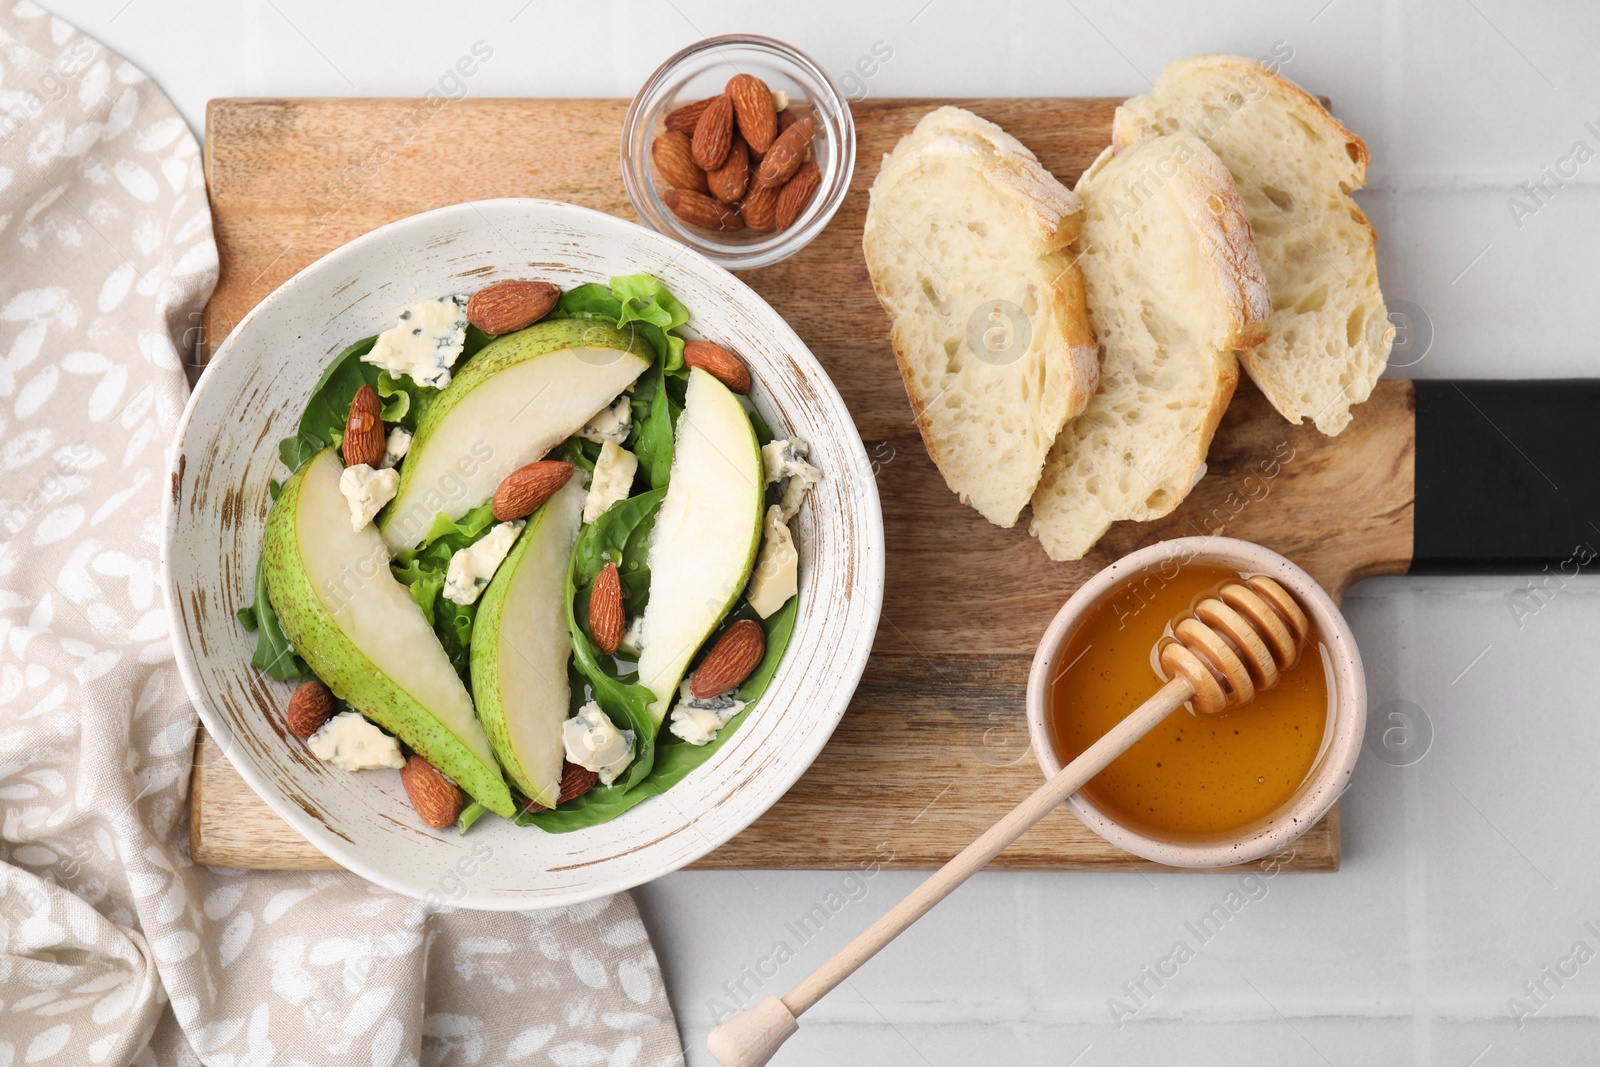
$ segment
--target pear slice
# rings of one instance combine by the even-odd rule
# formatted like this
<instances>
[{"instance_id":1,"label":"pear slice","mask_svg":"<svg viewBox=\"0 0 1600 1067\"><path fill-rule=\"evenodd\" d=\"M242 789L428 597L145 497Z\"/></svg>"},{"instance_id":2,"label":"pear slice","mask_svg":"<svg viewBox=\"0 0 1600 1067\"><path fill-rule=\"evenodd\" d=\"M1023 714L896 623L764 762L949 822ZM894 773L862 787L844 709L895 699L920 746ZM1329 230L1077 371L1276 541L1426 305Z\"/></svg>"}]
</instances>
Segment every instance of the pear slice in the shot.
<instances>
[{"instance_id":1,"label":"pear slice","mask_svg":"<svg viewBox=\"0 0 1600 1067\"><path fill-rule=\"evenodd\" d=\"M638 665L639 681L656 695L651 711L658 726L664 717L692 657L745 589L760 544L764 496L764 479L760 449L750 420L736 395L709 373L695 368L690 373L684 411L678 423L668 490L656 519L648 561L651 574L650 592L641 627L642 649Z\"/></svg>"},{"instance_id":2,"label":"pear slice","mask_svg":"<svg viewBox=\"0 0 1600 1067\"><path fill-rule=\"evenodd\" d=\"M654 354L645 338L602 321L566 319L546 321L493 341L473 357L423 412L402 468L397 496L380 519L380 532L393 553L413 548L422 540L438 512L454 520L490 498L501 481L514 470L538 460L609 404L649 366Z\"/></svg>"},{"instance_id":3,"label":"pear slice","mask_svg":"<svg viewBox=\"0 0 1600 1067\"><path fill-rule=\"evenodd\" d=\"M487 738L474 713L471 698L419 606L390 572L388 551L372 525L352 531L348 506L338 486L344 467L331 447L311 460L285 484L268 517L262 563L268 594L284 632L309 667L333 692L404 743L491 810L509 818L515 807Z\"/></svg>"},{"instance_id":4,"label":"pear slice","mask_svg":"<svg viewBox=\"0 0 1600 1067\"><path fill-rule=\"evenodd\" d=\"M471 674L478 715L507 778L528 798L551 809L557 805L564 755L562 727L570 709L568 666L571 648L564 601L567 567L580 527L586 491L579 479L572 479L531 517L479 602L471 648Z\"/></svg>"}]
</instances>

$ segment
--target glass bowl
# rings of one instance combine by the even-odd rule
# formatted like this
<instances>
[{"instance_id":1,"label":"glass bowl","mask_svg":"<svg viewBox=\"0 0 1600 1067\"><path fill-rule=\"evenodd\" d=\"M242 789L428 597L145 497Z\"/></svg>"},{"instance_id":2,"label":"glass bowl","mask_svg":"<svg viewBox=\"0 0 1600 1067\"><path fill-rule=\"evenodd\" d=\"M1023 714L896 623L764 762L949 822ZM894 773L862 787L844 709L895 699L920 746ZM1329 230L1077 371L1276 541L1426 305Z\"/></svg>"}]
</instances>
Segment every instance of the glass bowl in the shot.
<instances>
[{"instance_id":1,"label":"glass bowl","mask_svg":"<svg viewBox=\"0 0 1600 1067\"><path fill-rule=\"evenodd\" d=\"M787 44L760 35L726 35L705 39L675 54L653 73L635 97L625 118L621 158L624 186L642 223L691 247L729 269L753 268L777 263L803 248L825 228L843 202L851 180L855 159L855 128L846 98L830 76L811 59ZM722 93L729 77L744 72L760 77L773 92L787 92L792 107L811 114L817 130L812 143L813 159L821 173L821 186L797 221L784 231L714 233L683 222L668 209L660 197L667 187L650 160L650 145L664 129L664 116L675 108Z\"/></svg>"}]
</instances>

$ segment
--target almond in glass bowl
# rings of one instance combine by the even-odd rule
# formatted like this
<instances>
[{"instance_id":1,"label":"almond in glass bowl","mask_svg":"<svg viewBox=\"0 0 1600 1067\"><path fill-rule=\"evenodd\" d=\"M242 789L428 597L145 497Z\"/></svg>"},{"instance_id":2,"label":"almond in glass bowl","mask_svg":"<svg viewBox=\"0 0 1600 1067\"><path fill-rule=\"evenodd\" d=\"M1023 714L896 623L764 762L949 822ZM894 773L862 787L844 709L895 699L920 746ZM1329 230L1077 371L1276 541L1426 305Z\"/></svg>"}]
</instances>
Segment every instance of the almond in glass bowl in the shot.
<instances>
[{"instance_id":1,"label":"almond in glass bowl","mask_svg":"<svg viewBox=\"0 0 1600 1067\"><path fill-rule=\"evenodd\" d=\"M824 229L842 202L853 173L856 137L849 107L840 89L820 67L792 47L762 36L730 35L704 40L674 55L651 76L634 100L625 121L622 155L624 184L640 220L729 268L751 268L778 262L802 248Z\"/></svg>"}]
</instances>

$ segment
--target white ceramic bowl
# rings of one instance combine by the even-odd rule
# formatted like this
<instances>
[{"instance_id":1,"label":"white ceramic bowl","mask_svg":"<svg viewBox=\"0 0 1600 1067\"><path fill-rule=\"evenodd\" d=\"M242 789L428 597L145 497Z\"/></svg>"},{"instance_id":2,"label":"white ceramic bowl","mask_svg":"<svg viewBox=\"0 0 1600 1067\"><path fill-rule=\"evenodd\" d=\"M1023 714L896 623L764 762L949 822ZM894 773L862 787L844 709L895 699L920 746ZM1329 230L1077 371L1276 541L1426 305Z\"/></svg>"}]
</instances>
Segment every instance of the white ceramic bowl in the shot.
<instances>
[{"instance_id":1,"label":"white ceramic bowl","mask_svg":"<svg viewBox=\"0 0 1600 1067\"><path fill-rule=\"evenodd\" d=\"M846 406L816 360L787 323L739 279L671 239L609 215L550 200L502 199L457 205L404 219L351 242L300 272L252 310L221 346L191 397L175 441L163 548L164 590L180 672L205 724L244 779L285 820L334 861L388 889L470 908L508 910L568 904L630 888L683 866L731 838L771 806L811 764L842 715L865 665L881 609L885 549L880 508L869 461ZM419 299L476 289L506 278L535 277L563 287L641 271L659 276L690 310L693 334L725 344L746 358L756 383L750 398L777 433L805 437L824 476L794 523L800 558L800 612L790 645L766 695L729 744L677 786L599 827L558 835L487 817L467 835L427 830L409 807L395 771L347 773L319 761L275 729L293 687L266 678L248 666L255 639L235 621L234 611L253 600L253 576L269 505L268 480L285 477L276 442L292 433L313 386L333 355L353 341L391 326L400 308Z\"/></svg>"},{"instance_id":2,"label":"white ceramic bowl","mask_svg":"<svg viewBox=\"0 0 1600 1067\"><path fill-rule=\"evenodd\" d=\"M1269 855L1292 842L1326 814L1346 786L1361 748L1367 709L1363 667L1353 635L1334 601L1307 572L1280 554L1250 542L1225 537L1197 536L1159 542L1124 556L1084 583L1058 612L1043 636L1031 668L1026 699L1030 733L1035 754L1047 778L1062 769L1050 726L1051 683L1055 675L1060 651L1088 611L1121 589L1129 578L1160 568L1170 569L1191 564L1212 564L1277 580L1304 607L1331 658L1334 693L1329 727L1312 774L1292 800L1268 820L1231 837L1192 841L1157 838L1116 821L1080 792L1065 802L1078 818L1103 839L1131 853L1166 865L1207 868L1250 862ZM1153 696L1160 683L1152 673L1150 691Z\"/></svg>"}]
</instances>

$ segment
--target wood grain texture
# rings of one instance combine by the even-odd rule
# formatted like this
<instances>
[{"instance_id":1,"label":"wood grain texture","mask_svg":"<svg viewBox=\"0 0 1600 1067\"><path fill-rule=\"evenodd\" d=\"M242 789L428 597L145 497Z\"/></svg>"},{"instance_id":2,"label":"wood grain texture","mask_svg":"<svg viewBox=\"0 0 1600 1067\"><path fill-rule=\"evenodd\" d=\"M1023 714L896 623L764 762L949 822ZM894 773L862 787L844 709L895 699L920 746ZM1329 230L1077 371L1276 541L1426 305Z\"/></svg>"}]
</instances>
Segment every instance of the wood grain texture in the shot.
<instances>
[{"instance_id":1,"label":"wood grain texture","mask_svg":"<svg viewBox=\"0 0 1600 1067\"><path fill-rule=\"evenodd\" d=\"M874 300L859 247L868 189L883 155L937 100L880 100L855 105L860 150L852 191L832 225L812 245L784 263L742 275L799 333L839 386L875 462L889 548L886 598L871 660L850 710L814 766L766 816L695 866L715 868L852 868L870 860L926 869L943 863L1040 784L1040 772L1029 751L1022 699L1034 647L1053 613L1086 577L1125 552L1160 538L1210 532L1256 540L1300 562L1338 598L1359 577L1405 571L1412 550L1413 422L1410 384L1384 381L1338 440L1283 422L1248 383L1242 384L1211 448L1208 474L1178 511L1155 524L1116 524L1090 557L1076 564L1051 564L1024 528L996 528L956 501L923 451L888 344L888 321ZM206 316L213 345L266 294L320 255L389 221L446 204L508 195L552 196L633 219L620 184L616 154L626 102L611 100L467 100L438 109L403 100L222 100L209 107L206 163L221 259L221 279ZM197 862L244 867L332 867L256 798L209 739L201 739L192 793L192 851ZM999 123L1032 147L1044 165L1070 186L1108 141L1114 100L1005 99L955 101ZM1059 810L1001 854L993 866L1018 869L1160 868L1114 849ZM1335 870L1340 858L1337 808L1296 844L1289 870ZM466 143L497 144L498 151L462 153Z\"/></svg>"}]
</instances>

